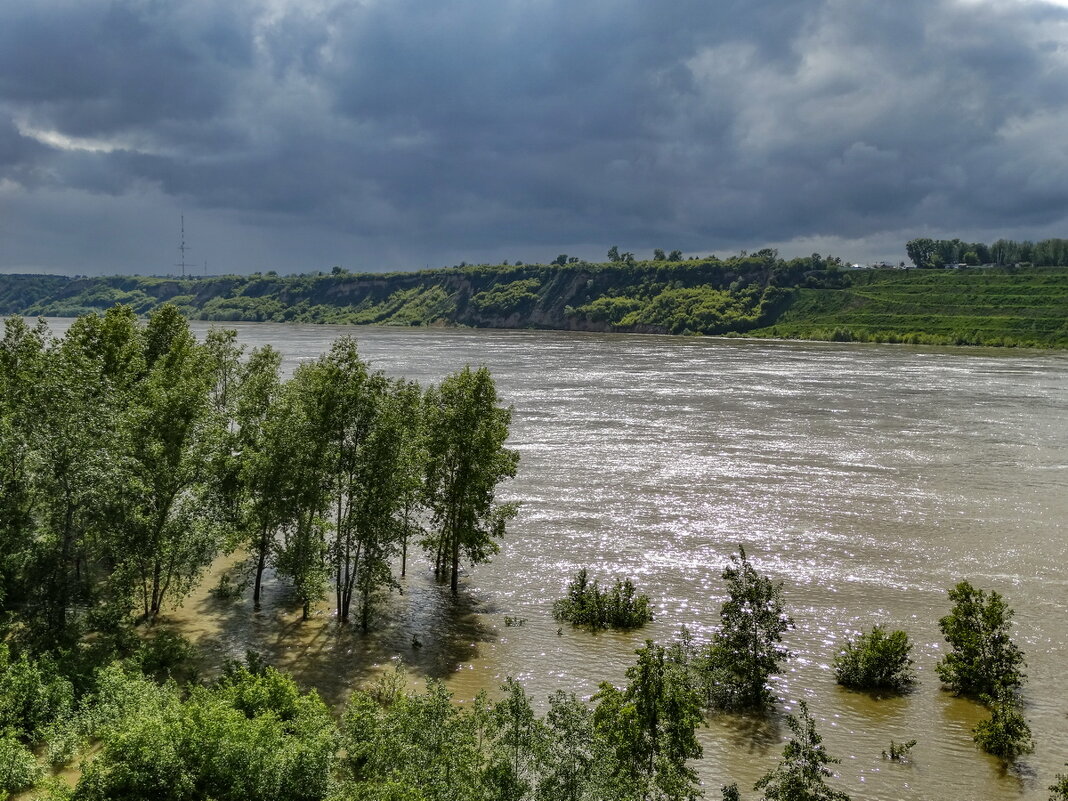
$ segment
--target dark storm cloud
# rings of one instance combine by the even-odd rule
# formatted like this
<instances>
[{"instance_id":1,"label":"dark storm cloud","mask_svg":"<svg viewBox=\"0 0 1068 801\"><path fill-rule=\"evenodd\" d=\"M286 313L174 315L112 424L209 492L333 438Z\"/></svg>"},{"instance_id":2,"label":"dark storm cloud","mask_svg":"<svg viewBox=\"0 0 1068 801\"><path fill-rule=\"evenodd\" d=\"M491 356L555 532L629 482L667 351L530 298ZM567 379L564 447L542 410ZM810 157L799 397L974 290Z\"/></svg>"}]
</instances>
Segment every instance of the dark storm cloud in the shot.
<instances>
[{"instance_id":1,"label":"dark storm cloud","mask_svg":"<svg viewBox=\"0 0 1068 801\"><path fill-rule=\"evenodd\" d=\"M16 213L32 192L35 221L49 193L63 193L56 215L77 214L75 198L134 197L163 213L181 208L212 219L213 236L285 238L279 261L295 267L329 243L350 266L416 266L452 258L549 257L570 246L593 258L613 243L641 252L655 246L707 251L771 242L841 240L860 250L923 232L1025 236L1068 232L1068 13L1052 4L1011 0L860 2L849 0L621 2L367 0L363 2L252 0L232 3L74 0L0 5L0 181L0 202Z\"/></svg>"}]
</instances>

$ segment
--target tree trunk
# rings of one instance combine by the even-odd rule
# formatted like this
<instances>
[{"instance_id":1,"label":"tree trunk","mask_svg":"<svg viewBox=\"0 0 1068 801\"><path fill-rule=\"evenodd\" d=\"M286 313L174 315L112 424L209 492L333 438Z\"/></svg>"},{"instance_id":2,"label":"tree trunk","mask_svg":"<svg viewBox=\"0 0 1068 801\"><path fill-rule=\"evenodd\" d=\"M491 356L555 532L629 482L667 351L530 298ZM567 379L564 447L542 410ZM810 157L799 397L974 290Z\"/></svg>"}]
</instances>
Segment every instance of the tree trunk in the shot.
<instances>
[{"instance_id":1,"label":"tree trunk","mask_svg":"<svg viewBox=\"0 0 1068 801\"><path fill-rule=\"evenodd\" d=\"M261 607L261 596L262 576L265 571L267 550L266 543L266 533L261 533L255 578L253 599L255 611L260 611Z\"/></svg>"},{"instance_id":2,"label":"tree trunk","mask_svg":"<svg viewBox=\"0 0 1068 801\"><path fill-rule=\"evenodd\" d=\"M459 557L459 539L454 532L452 546L451 584L451 591L454 596L458 594L458 579Z\"/></svg>"}]
</instances>

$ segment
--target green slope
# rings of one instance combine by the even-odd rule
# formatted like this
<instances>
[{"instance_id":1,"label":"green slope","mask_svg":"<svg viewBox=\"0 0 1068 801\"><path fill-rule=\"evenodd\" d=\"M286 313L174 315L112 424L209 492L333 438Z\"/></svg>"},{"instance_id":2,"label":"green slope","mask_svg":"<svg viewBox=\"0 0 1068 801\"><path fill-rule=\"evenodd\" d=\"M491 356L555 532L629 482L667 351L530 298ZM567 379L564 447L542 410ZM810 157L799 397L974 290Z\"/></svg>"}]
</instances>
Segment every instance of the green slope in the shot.
<instances>
[{"instance_id":1,"label":"green slope","mask_svg":"<svg viewBox=\"0 0 1068 801\"><path fill-rule=\"evenodd\" d=\"M768 250L755 255L722 260L596 264L479 266L404 273L355 275L343 272L283 277L274 274L187 279L130 276L74 279L55 276L0 276L0 314L72 316L126 303L142 314L162 302L174 302L191 318L219 321L288 321L351 324L433 325L689 334L740 335L866 341L1049 347L1068 347L1068 268L843 271L809 259L779 260Z\"/></svg>"}]
</instances>

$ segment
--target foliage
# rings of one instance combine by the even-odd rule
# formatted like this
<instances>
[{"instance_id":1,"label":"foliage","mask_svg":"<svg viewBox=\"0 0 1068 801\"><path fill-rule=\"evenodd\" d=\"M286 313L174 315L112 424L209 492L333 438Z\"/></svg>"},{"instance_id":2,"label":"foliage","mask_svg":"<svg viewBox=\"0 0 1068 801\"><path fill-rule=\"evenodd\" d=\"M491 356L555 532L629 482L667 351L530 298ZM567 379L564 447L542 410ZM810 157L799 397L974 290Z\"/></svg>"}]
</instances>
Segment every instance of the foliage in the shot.
<instances>
[{"instance_id":1,"label":"foliage","mask_svg":"<svg viewBox=\"0 0 1068 801\"><path fill-rule=\"evenodd\" d=\"M73 799L216 799L320 799L326 795L335 749L332 720L318 696L300 694L290 680L268 670L260 675L246 671L212 688L195 688L184 701L174 684L157 689L136 680L119 680L126 694L136 700L136 711L95 727L94 735L102 740L102 751L87 764L74 792Z\"/></svg>"},{"instance_id":2,"label":"foliage","mask_svg":"<svg viewBox=\"0 0 1068 801\"><path fill-rule=\"evenodd\" d=\"M423 410L426 436L425 503L432 515L433 531L423 544L434 559L436 576L449 575L452 593L457 594L461 558L475 565L487 561L499 548L498 542L504 536L506 524L518 511L517 504L495 502L497 486L504 480L515 476L519 458L518 452L505 447L512 411L498 405L496 386L485 366L473 371L469 366L446 377L439 386L430 388L426 393Z\"/></svg>"},{"instance_id":3,"label":"foliage","mask_svg":"<svg viewBox=\"0 0 1068 801\"><path fill-rule=\"evenodd\" d=\"M41 740L49 726L68 717L73 707L74 691L71 682L59 673L51 658L31 659L25 652L13 659L8 645L0 642L0 732L14 737L29 745Z\"/></svg>"},{"instance_id":4,"label":"foliage","mask_svg":"<svg viewBox=\"0 0 1068 801\"><path fill-rule=\"evenodd\" d=\"M905 742L896 744L891 739L889 749L882 752L883 759L894 761L905 761L908 757L912 749L918 742L914 739Z\"/></svg>"},{"instance_id":5,"label":"foliage","mask_svg":"<svg viewBox=\"0 0 1068 801\"><path fill-rule=\"evenodd\" d=\"M471 303L475 309L482 314L503 317L529 310L538 300L537 290L540 286L540 281L535 278L530 278L497 285L491 289L476 294L471 297Z\"/></svg>"},{"instance_id":6,"label":"foliage","mask_svg":"<svg viewBox=\"0 0 1068 801\"><path fill-rule=\"evenodd\" d=\"M979 722L973 732L973 738L977 745L988 753L1009 760L1032 751L1034 747L1030 729L1020 710L1016 694L1007 689L1001 689L996 697L984 699L992 712L989 720Z\"/></svg>"},{"instance_id":7,"label":"foliage","mask_svg":"<svg viewBox=\"0 0 1068 801\"><path fill-rule=\"evenodd\" d=\"M827 765L839 763L838 759L830 757L822 744L822 738L816 730L814 721L809 714L807 704L802 700L799 704L799 716L787 715L786 719L793 736L784 748L782 759L777 767L768 773L756 783L755 788L764 790L764 801L848 801L849 797L846 793L827 787L826 779L835 776Z\"/></svg>"},{"instance_id":8,"label":"foliage","mask_svg":"<svg viewBox=\"0 0 1068 801\"><path fill-rule=\"evenodd\" d=\"M999 593L976 589L967 581L962 581L949 591L949 598L954 604L950 614L940 619L939 626L946 640L952 648L937 664L936 671L945 685L956 693L976 697L996 697L1004 691L1015 692L1022 684L1025 675L1021 669L1025 664L1023 654L1010 638L1012 612Z\"/></svg>"},{"instance_id":9,"label":"foliage","mask_svg":"<svg viewBox=\"0 0 1068 801\"><path fill-rule=\"evenodd\" d=\"M1048 788L1050 791L1050 801L1064 801L1068 800L1068 774L1057 774L1055 783Z\"/></svg>"},{"instance_id":10,"label":"foliage","mask_svg":"<svg viewBox=\"0 0 1068 801\"><path fill-rule=\"evenodd\" d=\"M0 799L5 799L8 793L18 792L33 786L41 778L41 771L33 754L27 747L11 735L0 733Z\"/></svg>"},{"instance_id":11,"label":"foliage","mask_svg":"<svg viewBox=\"0 0 1068 801\"><path fill-rule=\"evenodd\" d=\"M644 647L637 651L638 662L627 670L628 685L622 690L603 682L592 700L597 703L594 713L594 724L610 750L609 791L614 799L690 801L699 796L697 775L686 762L701 756L702 751L695 735L695 728L701 721L698 692L693 680L685 649L679 642L668 648L647 640Z\"/></svg>"},{"instance_id":12,"label":"foliage","mask_svg":"<svg viewBox=\"0 0 1068 801\"><path fill-rule=\"evenodd\" d=\"M782 595L782 583L758 574L747 558L744 548L740 546L738 554L732 556L722 575L727 585L728 596L720 610L720 627L695 661L708 706L725 710L760 709L770 704L773 699L768 683L770 676L778 672L782 663L792 655L781 643L783 633L793 627L793 619L785 612Z\"/></svg>"},{"instance_id":13,"label":"foliage","mask_svg":"<svg viewBox=\"0 0 1068 801\"><path fill-rule=\"evenodd\" d=\"M555 619L594 629L628 629L639 628L652 620L648 595L643 594L638 595L631 579L617 580L611 589L601 589L596 580L590 583L587 569L582 567L568 585L566 596L553 604L553 615Z\"/></svg>"},{"instance_id":14,"label":"foliage","mask_svg":"<svg viewBox=\"0 0 1068 801\"><path fill-rule=\"evenodd\" d=\"M875 625L870 633L862 634L855 640L847 640L839 654L833 659L837 683L849 688L869 690L884 689L899 691L911 684L914 679L913 662L909 655L912 647L905 632L898 630L887 634L881 626Z\"/></svg>"}]
</instances>

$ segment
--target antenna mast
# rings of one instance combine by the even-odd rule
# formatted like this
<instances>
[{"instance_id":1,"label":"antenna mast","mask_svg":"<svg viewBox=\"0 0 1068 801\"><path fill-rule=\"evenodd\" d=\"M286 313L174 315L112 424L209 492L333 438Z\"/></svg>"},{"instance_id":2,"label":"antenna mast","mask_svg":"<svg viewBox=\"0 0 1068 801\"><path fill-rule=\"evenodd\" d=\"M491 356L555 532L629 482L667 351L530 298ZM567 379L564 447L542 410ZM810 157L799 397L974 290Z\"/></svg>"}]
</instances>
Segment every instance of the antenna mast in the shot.
<instances>
[{"instance_id":1,"label":"antenna mast","mask_svg":"<svg viewBox=\"0 0 1068 801\"><path fill-rule=\"evenodd\" d=\"M184 231L184 214L181 215L180 242L178 248L180 256L180 262L175 265L181 267L181 275L183 279L185 277L187 264L186 259L186 251L191 249L186 245Z\"/></svg>"}]
</instances>

